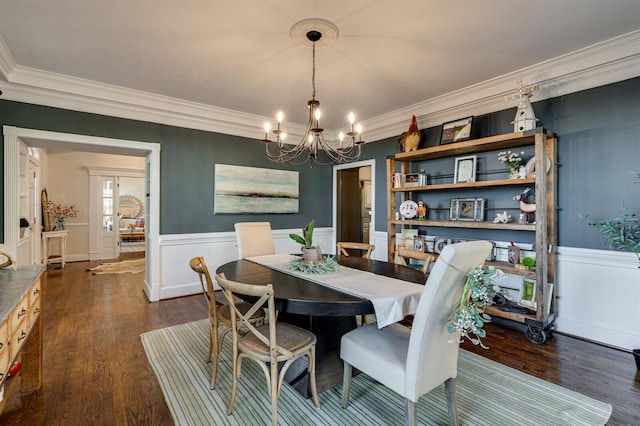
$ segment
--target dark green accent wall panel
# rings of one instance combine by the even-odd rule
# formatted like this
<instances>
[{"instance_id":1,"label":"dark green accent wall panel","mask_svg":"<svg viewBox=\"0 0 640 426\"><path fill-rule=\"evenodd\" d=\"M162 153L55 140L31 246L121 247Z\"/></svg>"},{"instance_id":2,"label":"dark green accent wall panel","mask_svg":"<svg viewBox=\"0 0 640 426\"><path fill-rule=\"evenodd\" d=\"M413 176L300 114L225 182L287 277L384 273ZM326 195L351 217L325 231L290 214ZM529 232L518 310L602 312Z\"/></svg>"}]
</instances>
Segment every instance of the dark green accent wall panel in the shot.
<instances>
[{"instance_id":1,"label":"dark green accent wall panel","mask_svg":"<svg viewBox=\"0 0 640 426\"><path fill-rule=\"evenodd\" d=\"M221 134L79 112L9 101L0 100L0 124L49 131L132 140L161 144L160 216L160 234L196 233L232 231L234 223L240 221L270 221L273 229L292 228L301 228L313 218L319 227L331 226L332 214L332 167L286 166L273 163L265 158L263 145L260 141ZM300 208L298 214L260 215L213 215L213 176L215 163L292 170L300 172ZM0 223L4 223L4 194L0 194ZM0 240L4 242L3 227L0 227Z\"/></svg>"}]
</instances>

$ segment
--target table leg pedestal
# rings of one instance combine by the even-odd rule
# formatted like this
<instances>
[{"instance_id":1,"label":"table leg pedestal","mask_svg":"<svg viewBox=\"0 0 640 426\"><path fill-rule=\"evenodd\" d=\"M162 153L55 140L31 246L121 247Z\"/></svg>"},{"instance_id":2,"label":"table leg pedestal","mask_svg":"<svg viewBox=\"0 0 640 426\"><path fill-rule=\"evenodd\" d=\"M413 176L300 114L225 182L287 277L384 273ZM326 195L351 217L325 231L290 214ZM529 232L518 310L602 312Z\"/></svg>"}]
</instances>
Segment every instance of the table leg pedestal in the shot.
<instances>
[{"instance_id":1,"label":"table leg pedestal","mask_svg":"<svg viewBox=\"0 0 640 426\"><path fill-rule=\"evenodd\" d=\"M330 388L342 382L343 374L343 366L340 356L340 342L342 335L357 327L355 316L341 317L327 317L291 314L280 312L278 316L278 320L312 331L317 336L316 351L316 381L318 393ZM285 376L285 381L306 398L310 398L309 385L309 379L307 371L307 360L304 356L293 363Z\"/></svg>"}]
</instances>

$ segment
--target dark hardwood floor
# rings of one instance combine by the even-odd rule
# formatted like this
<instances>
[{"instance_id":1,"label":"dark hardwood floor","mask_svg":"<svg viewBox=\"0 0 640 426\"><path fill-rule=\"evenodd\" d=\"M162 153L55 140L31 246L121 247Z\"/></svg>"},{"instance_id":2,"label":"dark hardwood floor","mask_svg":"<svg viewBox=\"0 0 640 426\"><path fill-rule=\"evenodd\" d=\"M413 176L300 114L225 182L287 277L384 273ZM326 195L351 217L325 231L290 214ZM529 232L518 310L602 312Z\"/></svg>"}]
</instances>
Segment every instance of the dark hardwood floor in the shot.
<instances>
[{"instance_id":1,"label":"dark hardwood floor","mask_svg":"<svg viewBox=\"0 0 640 426\"><path fill-rule=\"evenodd\" d=\"M34 394L13 398L0 420L0 425L169 425L173 423L156 378L147 361L139 335L146 331L205 318L207 314L204 298L199 295L152 303L148 303L141 289L144 274L93 275L85 270L98 263L79 262L69 263L63 271L50 266L43 279L43 314L44 352L42 389ZM544 345L530 344L522 332L488 325L487 350L465 343L464 348L533 375L612 404L614 409L609 425L640 425L640 377L631 354L558 334Z\"/></svg>"}]
</instances>

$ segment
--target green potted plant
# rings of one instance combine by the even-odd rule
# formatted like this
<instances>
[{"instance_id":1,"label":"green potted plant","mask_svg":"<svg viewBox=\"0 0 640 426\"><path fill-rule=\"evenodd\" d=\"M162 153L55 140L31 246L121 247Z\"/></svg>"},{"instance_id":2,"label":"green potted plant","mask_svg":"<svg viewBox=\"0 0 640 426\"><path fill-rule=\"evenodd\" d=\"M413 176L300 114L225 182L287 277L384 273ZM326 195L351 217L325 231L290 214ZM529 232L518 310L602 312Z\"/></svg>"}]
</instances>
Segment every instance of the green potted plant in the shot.
<instances>
[{"instance_id":1,"label":"green potted plant","mask_svg":"<svg viewBox=\"0 0 640 426\"><path fill-rule=\"evenodd\" d=\"M638 259L640 269L640 220L636 214L627 208L623 208L619 217L612 217L603 219L598 222L589 224L595 226L598 231L604 235L605 242L610 249L622 251L628 250L634 254ZM632 172L637 180L640 181L640 171L636 172ZM580 218L586 222L589 216L585 216Z\"/></svg>"},{"instance_id":2,"label":"green potted plant","mask_svg":"<svg viewBox=\"0 0 640 426\"><path fill-rule=\"evenodd\" d=\"M309 263L318 262L322 260L322 256L321 251L318 247L313 247L313 234L315 225L313 219L302 229L302 235L296 234L289 234L290 238L302 245L303 260Z\"/></svg>"}]
</instances>

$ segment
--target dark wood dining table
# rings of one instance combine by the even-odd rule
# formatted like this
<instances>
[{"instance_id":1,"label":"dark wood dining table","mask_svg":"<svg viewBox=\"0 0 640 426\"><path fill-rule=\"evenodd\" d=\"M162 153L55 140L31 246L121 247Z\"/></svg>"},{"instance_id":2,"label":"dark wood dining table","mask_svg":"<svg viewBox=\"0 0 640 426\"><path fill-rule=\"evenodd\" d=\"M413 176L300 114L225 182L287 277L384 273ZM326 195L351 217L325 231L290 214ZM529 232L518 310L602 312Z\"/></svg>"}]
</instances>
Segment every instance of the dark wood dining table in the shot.
<instances>
[{"instance_id":1,"label":"dark wood dining table","mask_svg":"<svg viewBox=\"0 0 640 426\"><path fill-rule=\"evenodd\" d=\"M341 382L342 378L342 363L339 356L340 342L342 335L356 327L355 316L375 313L373 305L370 301L300 277L292 275L244 259L227 263L217 268L216 273L224 273L228 279L249 284L273 284L276 309L278 313L278 320L293 324L311 331L317 335L316 354L316 375L318 392L321 392ZM422 284L426 283L426 277L421 271L396 264L353 256L337 256L333 259L343 266L415 283ZM302 359L292 366L285 377L286 381L305 397L309 397L308 386L308 375L306 371L306 360Z\"/></svg>"}]
</instances>

